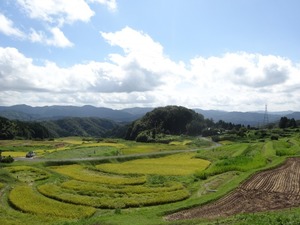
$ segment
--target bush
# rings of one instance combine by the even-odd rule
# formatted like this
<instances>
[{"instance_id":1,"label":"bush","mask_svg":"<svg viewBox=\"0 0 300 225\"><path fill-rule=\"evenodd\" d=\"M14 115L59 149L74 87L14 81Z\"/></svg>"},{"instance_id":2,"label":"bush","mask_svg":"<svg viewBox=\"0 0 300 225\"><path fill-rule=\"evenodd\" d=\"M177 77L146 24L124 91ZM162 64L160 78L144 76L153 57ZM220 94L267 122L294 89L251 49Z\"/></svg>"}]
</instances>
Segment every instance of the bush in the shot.
<instances>
[{"instance_id":1,"label":"bush","mask_svg":"<svg viewBox=\"0 0 300 225\"><path fill-rule=\"evenodd\" d=\"M5 163L10 163L14 162L14 158L9 155L10 156L0 158L0 162Z\"/></svg>"},{"instance_id":2,"label":"bush","mask_svg":"<svg viewBox=\"0 0 300 225\"><path fill-rule=\"evenodd\" d=\"M271 138L271 140L278 140L279 139L278 135L273 135L269 138Z\"/></svg>"},{"instance_id":3,"label":"bush","mask_svg":"<svg viewBox=\"0 0 300 225\"><path fill-rule=\"evenodd\" d=\"M212 136L212 141L217 142L218 142L222 139L218 136Z\"/></svg>"},{"instance_id":4,"label":"bush","mask_svg":"<svg viewBox=\"0 0 300 225\"><path fill-rule=\"evenodd\" d=\"M148 135L144 133L139 134L136 138L136 142L148 142Z\"/></svg>"}]
</instances>

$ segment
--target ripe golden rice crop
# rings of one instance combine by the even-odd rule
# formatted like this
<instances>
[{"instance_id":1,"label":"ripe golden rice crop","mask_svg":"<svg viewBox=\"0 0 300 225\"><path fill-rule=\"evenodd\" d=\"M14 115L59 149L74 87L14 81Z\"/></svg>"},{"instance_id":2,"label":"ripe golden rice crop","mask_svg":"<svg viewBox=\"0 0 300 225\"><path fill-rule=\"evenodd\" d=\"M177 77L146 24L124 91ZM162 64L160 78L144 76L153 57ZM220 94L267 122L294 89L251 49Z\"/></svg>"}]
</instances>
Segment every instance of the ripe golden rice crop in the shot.
<instances>
[{"instance_id":1,"label":"ripe golden rice crop","mask_svg":"<svg viewBox=\"0 0 300 225\"><path fill-rule=\"evenodd\" d=\"M2 156L6 156L7 158L7 156L16 157L25 157L26 153L27 152L17 151L6 151L8 152L4 152L3 151Z\"/></svg>"},{"instance_id":2,"label":"ripe golden rice crop","mask_svg":"<svg viewBox=\"0 0 300 225\"><path fill-rule=\"evenodd\" d=\"M9 201L15 208L25 212L42 215L49 216L71 218L84 218L92 216L95 212L95 208L91 207L74 205L61 202L48 198L36 192L29 186L16 186L9 194Z\"/></svg>"},{"instance_id":3,"label":"ripe golden rice crop","mask_svg":"<svg viewBox=\"0 0 300 225\"><path fill-rule=\"evenodd\" d=\"M59 173L69 176L77 180L83 181L100 183L117 185L134 184L142 184L146 182L146 177L144 176L132 177L127 177L108 174L103 173L101 172L88 169L80 165L74 164L75 165L70 165L51 167L52 170Z\"/></svg>"},{"instance_id":4,"label":"ripe golden rice crop","mask_svg":"<svg viewBox=\"0 0 300 225\"><path fill-rule=\"evenodd\" d=\"M6 170L8 170L13 176L21 181L34 181L46 179L49 177L49 173L41 169L29 166L15 166L11 167L7 167Z\"/></svg>"},{"instance_id":5,"label":"ripe golden rice crop","mask_svg":"<svg viewBox=\"0 0 300 225\"><path fill-rule=\"evenodd\" d=\"M143 206L156 205L178 201L189 197L189 192L185 189L170 191L161 192L145 193L140 194L136 193L98 193L90 192L86 193L70 191L57 185L51 184L45 184L38 187L39 192L51 198L59 200L65 202L90 206L101 208L108 208L112 209L115 208L136 207Z\"/></svg>"},{"instance_id":6,"label":"ripe golden rice crop","mask_svg":"<svg viewBox=\"0 0 300 225\"><path fill-rule=\"evenodd\" d=\"M131 193L151 193L158 192L163 193L163 192L179 190L185 189L185 188L181 183L177 182L172 182L168 183L161 187L150 187L143 185L125 185L109 186L101 184L97 184L89 182L85 182L74 180L63 182L61 186L65 188L82 192L111 193L124 193L122 194Z\"/></svg>"},{"instance_id":7,"label":"ripe golden rice crop","mask_svg":"<svg viewBox=\"0 0 300 225\"><path fill-rule=\"evenodd\" d=\"M124 174L146 174L169 175L188 175L192 174L196 171L204 170L210 165L209 161L197 158L194 159L195 153L184 153L182 154L177 154L163 157L159 158L147 159L139 159L125 162L121 163L109 163L97 165L96 168L102 171L113 173Z\"/></svg>"}]
</instances>

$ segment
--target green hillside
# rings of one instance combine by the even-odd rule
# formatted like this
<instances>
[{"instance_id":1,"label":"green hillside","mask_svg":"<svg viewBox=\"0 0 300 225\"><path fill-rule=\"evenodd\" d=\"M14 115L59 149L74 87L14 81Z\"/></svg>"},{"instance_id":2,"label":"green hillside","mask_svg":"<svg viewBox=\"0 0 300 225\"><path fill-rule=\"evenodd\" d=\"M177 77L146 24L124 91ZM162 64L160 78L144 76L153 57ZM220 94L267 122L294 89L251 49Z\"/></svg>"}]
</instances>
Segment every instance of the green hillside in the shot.
<instances>
[{"instance_id":1,"label":"green hillside","mask_svg":"<svg viewBox=\"0 0 300 225\"><path fill-rule=\"evenodd\" d=\"M58 120L50 121L45 121L41 123L49 130L51 137L56 137L77 136L81 136L88 137L86 136L100 137L104 135L107 131L112 129L118 127L117 123L114 122L109 120L97 118L87 118L69 117L71 118L66 118Z\"/></svg>"},{"instance_id":2,"label":"green hillside","mask_svg":"<svg viewBox=\"0 0 300 225\"><path fill-rule=\"evenodd\" d=\"M6 118L0 117L0 139L4 140L11 139L41 139L61 137L72 136L97 137L101 137L107 132L112 129L116 129L119 125L115 122L109 120L97 118L66 118L58 120L37 122L26 122L15 120L10 120Z\"/></svg>"},{"instance_id":3,"label":"green hillside","mask_svg":"<svg viewBox=\"0 0 300 225\"><path fill-rule=\"evenodd\" d=\"M50 133L49 133L48 129L39 123L35 122L28 122L14 121L1 117L0 118L0 139L13 139L17 138L30 139L42 139L50 137Z\"/></svg>"}]
</instances>

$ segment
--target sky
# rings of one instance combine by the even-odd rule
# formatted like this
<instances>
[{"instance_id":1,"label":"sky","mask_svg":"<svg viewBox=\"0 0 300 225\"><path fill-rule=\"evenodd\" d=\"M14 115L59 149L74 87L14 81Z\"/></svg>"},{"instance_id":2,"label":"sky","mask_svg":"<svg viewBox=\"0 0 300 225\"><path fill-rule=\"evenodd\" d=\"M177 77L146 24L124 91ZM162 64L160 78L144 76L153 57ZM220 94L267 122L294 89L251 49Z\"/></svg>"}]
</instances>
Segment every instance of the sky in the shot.
<instances>
[{"instance_id":1,"label":"sky","mask_svg":"<svg viewBox=\"0 0 300 225\"><path fill-rule=\"evenodd\" d=\"M170 105L180 105L185 107L231 111L251 111L264 110L266 104L269 111L300 111L300 0L106 0L0 0L0 105L5 106L24 104L35 106L66 105L107 107L115 109L134 107L154 107Z\"/></svg>"}]
</instances>

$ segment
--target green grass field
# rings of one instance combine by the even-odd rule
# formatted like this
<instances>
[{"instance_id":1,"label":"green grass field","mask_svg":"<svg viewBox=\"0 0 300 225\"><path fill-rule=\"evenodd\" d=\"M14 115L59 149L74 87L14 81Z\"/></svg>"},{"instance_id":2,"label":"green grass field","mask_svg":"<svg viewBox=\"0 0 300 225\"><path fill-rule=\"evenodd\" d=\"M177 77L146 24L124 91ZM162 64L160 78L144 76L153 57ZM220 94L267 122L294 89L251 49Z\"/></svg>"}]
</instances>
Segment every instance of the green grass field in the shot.
<instances>
[{"instance_id":1,"label":"green grass field","mask_svg":"<svg viewBox=\"0 0 300 225\"><path fill-rule=\"evenodd\" d=\"M286 157L300 155L300 139L298 133L289 130L289 137L284 137L284 131L275 131L282 136L277 141L269 138L255 140L253 136L249 135L249 139L242 141L222 141L222 146L214 146L206 140L186 137L176 137L168 144L148 143L144 144L116 139L92 140L84 140L79 137L62 138L52 141L0 141L0 149L7 150L3 155L9 153L17 155L29 151L37 151L39 157L52 160L61 159L60 163L55 166L50 166L46 163L32 160L30 162L18 161L11 164L0 164L0 211L1 225L37 224L56 225L124 225L139 224L143 225L194 224L202 225L215 224L232 224L236 225L255 224L269 224L273 225L286 224L300 224L300 208L295 208L274 212L243 214L216 220L209 220L199 219L169 222L164 220L164 215L213 201L225 195L254 173L267 168L272 168L282 163ZM102 163L95 161L69 162L68 159L101 157L134 154L134 157L116 159ZM146 153L194 149L198 151L150 157Z\"/></svg>"}]
</instances>

